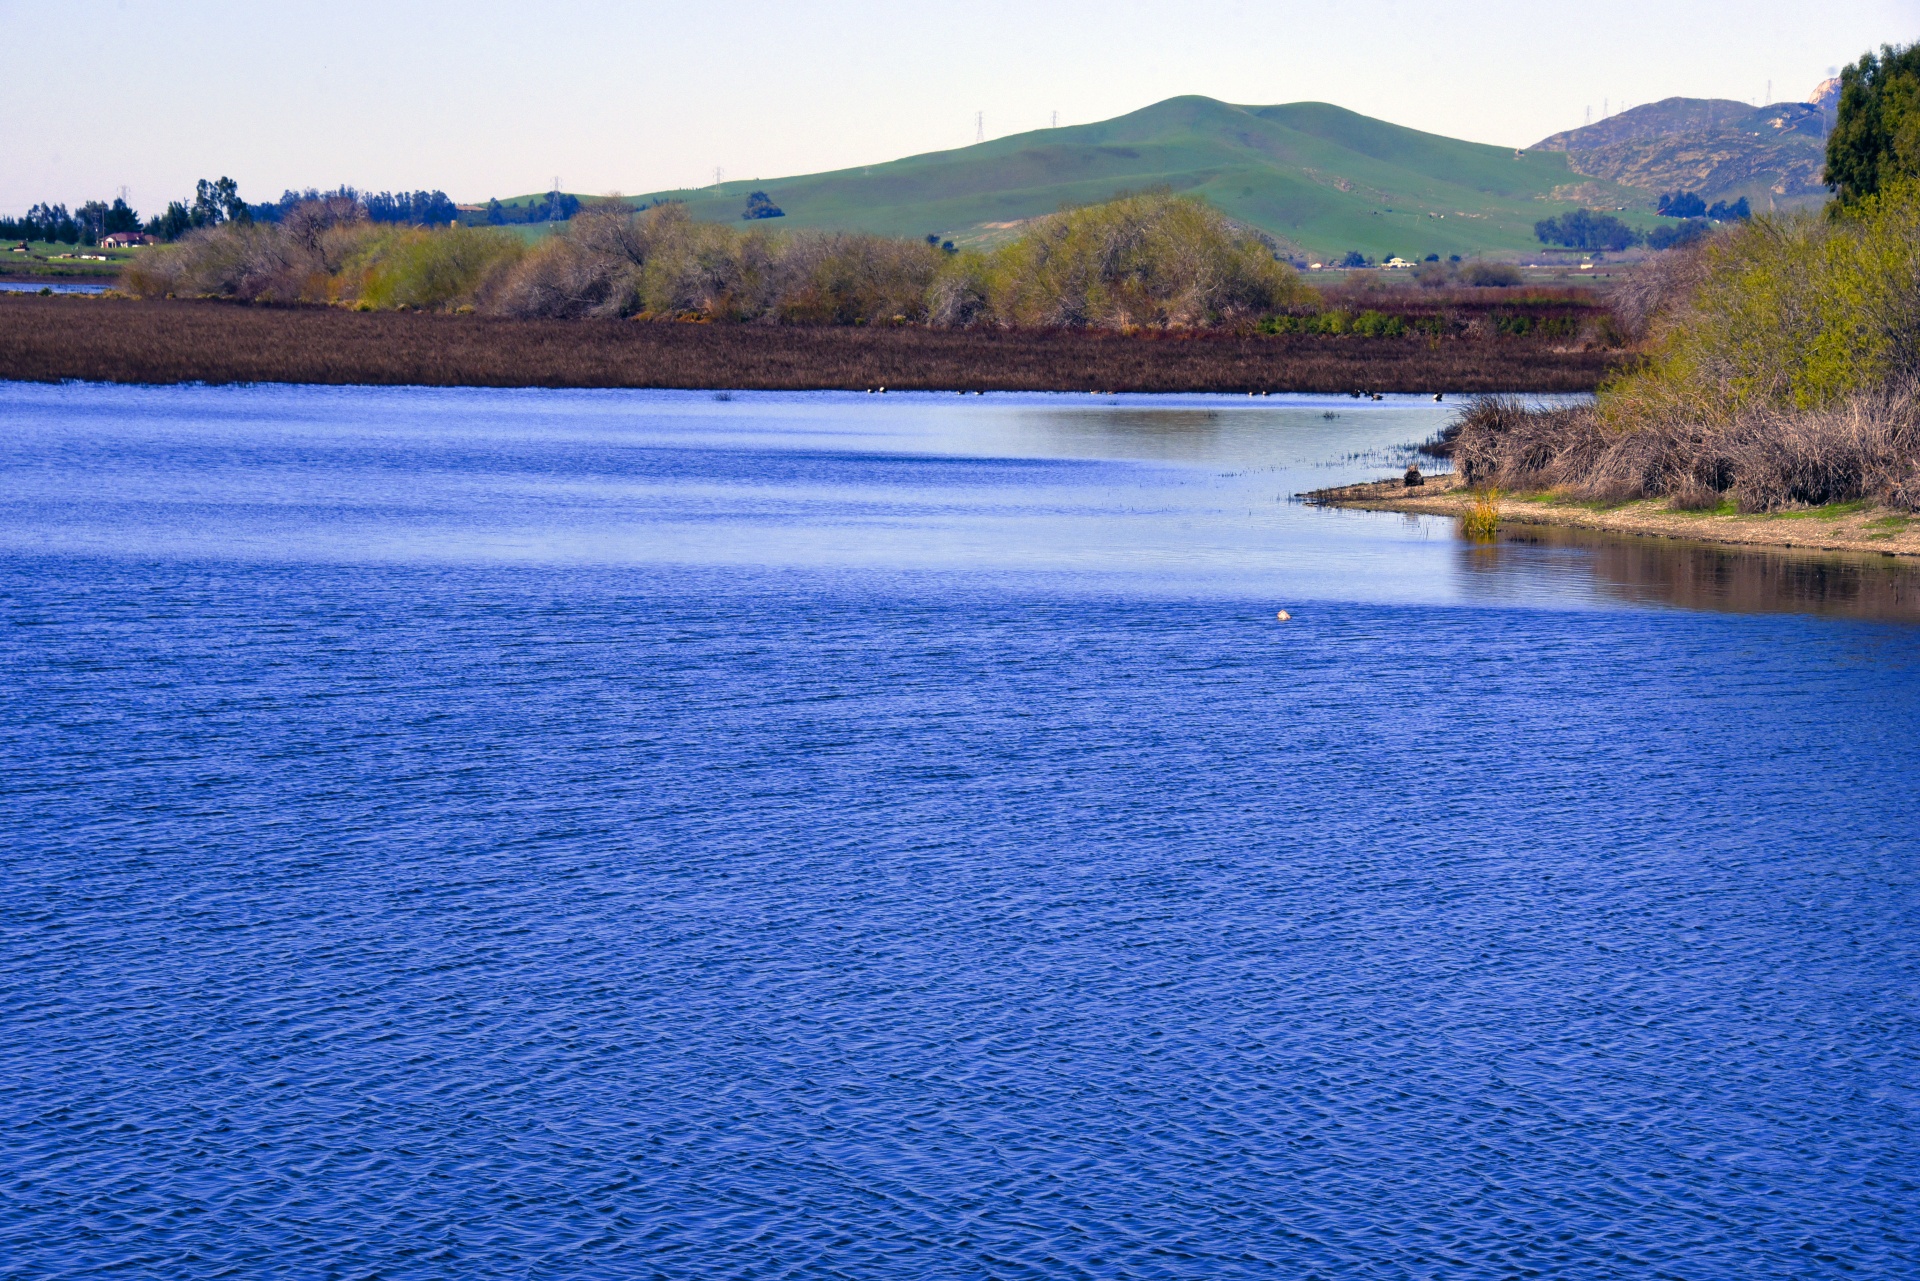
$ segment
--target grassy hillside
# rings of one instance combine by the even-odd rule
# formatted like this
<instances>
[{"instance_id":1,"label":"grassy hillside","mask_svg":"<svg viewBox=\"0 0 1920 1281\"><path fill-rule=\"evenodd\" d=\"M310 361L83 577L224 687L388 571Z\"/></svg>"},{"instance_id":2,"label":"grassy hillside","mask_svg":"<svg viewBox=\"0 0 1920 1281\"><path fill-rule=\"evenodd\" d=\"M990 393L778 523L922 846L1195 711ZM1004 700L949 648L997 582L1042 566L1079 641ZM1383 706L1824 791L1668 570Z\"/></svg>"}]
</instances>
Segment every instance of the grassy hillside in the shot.
<instances>
[{"instance_id":1,"label":"grassy hillside","mask_svg":"<svg viewBox=\"0 0 1920 1281\"><path fill-rule=\"evenodd\" d=\"M1319 102L1248 108L1188 95L1101 123L1029 132L964 148L835 172L646 194L635 200L683 199L696 219L738 223L749 192L764 189L786 213L767 228L843 228L900 236L934 234L963 243L991 240L1019 221L1154 185L1203 196L1234 218L1267 232L1288 249L1317 259L1352 249L1376 257L1536 249L1534 221L1574 207L1640 208L1648 203L1641 193L1573 172L1564 153L1521 152L1415 131Z\"/></svg>"},{"instance_id":2,"label":"grassy hillside","mask_svg":"<svg viewBox=\"0 0 1920 1281\"><path fill-rule=\"evenodd\" d=\"M1816 104L1781 102L1758 108L1739 101L1675 98L1636 107L1596 124L1556 134L1534 145L1536 150L1565 152L1577 172L1650 192L1693 190L1709 201L1748 198L1755 209L1782 208L1824 200L1827 194L1822 179L1827 118Z\"/></svg>"}]
</instances>

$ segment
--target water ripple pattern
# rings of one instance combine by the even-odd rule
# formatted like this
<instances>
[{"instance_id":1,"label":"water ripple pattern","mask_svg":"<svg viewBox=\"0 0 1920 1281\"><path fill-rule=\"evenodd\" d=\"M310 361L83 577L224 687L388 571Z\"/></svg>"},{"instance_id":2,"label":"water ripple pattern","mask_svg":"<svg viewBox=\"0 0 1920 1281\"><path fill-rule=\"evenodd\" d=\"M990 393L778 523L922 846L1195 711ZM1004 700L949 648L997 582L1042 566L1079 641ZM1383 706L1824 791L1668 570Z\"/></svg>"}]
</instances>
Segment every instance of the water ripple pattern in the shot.
<instances>
[{"instance_id":1,"label":"water ripple pattern","mask_svg":"<svg viewBox=\"0 0 1920 1281\"><path fill-rule=\"evenodd\" d=\"M449 392L0 387L0 1148L0 1276L452 1278L1894 1277L1918 1271L1920 628L1793 607L1691 609L1622 589L1589 548L1536 548L1477 563L1435 523L1309 511L1275 496L1360 471L1433 425L1432 408L903 400Z\"/></svg>"}]
</instances>

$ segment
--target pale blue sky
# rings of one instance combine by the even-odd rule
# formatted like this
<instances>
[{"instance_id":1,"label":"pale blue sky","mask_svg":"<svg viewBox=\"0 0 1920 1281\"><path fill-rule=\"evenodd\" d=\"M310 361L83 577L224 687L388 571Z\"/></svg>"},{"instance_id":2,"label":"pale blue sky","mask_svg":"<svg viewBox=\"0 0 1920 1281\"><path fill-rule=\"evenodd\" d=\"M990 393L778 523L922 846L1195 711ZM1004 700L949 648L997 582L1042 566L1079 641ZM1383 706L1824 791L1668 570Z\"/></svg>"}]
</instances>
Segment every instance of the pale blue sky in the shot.
<instances>
[{"instance_id":1,"label":"pale blue sky","mask_svg":"<svg viewBox=\"0 0 1920 1281\"><path fill-rule=\"evenodd\" d=\"M746 0L717 4L531 0L516 2L100 0L73 6L0 0L0 28L11 36L0 88L0 210L16 212L40 198L72 203L126 186L143 212L188 193L195 177L231 174L255 201L297 184L443 188L461 202L542 189L557 175L569 190L634 192L711 182L716 165L730 178L768 177L873 162L972 142L975 111L984 111L988 136L1101 119L1183 92L1252 104L1319 99L1428 131L1517 146L1582 122L1585 110L1679 95L1760 99L1802 99L1829 69L1880 43L1920 39L1920 0L1859 0L1808 7L1803 0L1624 0L1576 7L1504 0L1444 4L1391 0L1350 3L979 0L969 4L916 6L837 0L801 6Z\"/></svg>"}]
</instances>

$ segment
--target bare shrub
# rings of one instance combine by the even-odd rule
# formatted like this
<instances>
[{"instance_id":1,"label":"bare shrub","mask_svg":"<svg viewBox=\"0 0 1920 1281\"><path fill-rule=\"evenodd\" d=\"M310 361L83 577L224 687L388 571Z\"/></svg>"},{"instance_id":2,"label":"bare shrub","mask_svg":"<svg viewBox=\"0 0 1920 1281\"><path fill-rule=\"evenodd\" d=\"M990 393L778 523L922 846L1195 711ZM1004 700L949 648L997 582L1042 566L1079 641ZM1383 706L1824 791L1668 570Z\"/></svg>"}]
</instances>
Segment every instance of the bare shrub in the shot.
<instances>
[{"instance_id":1,"label":"bare shrub","mask_svg":"<svg viewBox=\"0 0 1920 1281\"><path fill-rule=\"evenodd\" d=\"M509 269L491 297L489 310L520 318L576 318L611 310L617 313L638 306L638 269L615 258L587 253L564 237L551 237L534 247Z\"/></svg>"},{"instance_id":2,"label":"bare shrub","mask_svg":"<svg viewBox=\"0 0 1920 1281\"><path fill-rule=\"evenodd\" d=\"M929 291L927 303L927 320L933 325L949 328L967 327L992 319L992 284L990 265L982 255L969 252L960 254L943 266Z\"/></svg>"},{"instance_id":3,"label":"bare shrub","mask_svg":"<svg viewBox=\"0 0 1920 1281\"><path fill-rule=\"evenodd\" d=\"M1632 342L1648 338L1655 317L1673 311L1694 293L1708 272L1706 243L1703 239L1685 247L1663 252L1628 273L1609 293L1608 299L1623 334Z\"/></svg>"},{"instance_id":4,"label":"bare shrub","mask_svg":"<svg viewBox=\"0 0 1920 1281\"><path fill-rule=\"evenodd\" d=\"M165 292L191 297L220 297L293 301L302 297L312 265L305 252L271 225L229 223L192 232L180 241L160 252L172 260L163 268L170 282Z\"/></svg>"},{"instance_id":5,"label":"bare shrub","mask_svg":"<svg viewBox=\"0 0 1920 1281\"><path fill-rule=\"evenodd\" d=\"M361 224L366 221L364 210L357 200L343 195L332 195L298 204L283 217L280 224L282 230L293 242L311 253L321 254L322 241L327 233L337 227Z\"/></svg>"},{"instance_id":6,"label":"bare shrub","mask_svg":"<svg viewBox=\"0 0 1920 1281\"><path fill-rule=\"evenodd\" d=\"M839 233L801 232L782 243L775 264L774 307L779 320L816 324L884 323L896 317L916 321L926 319L929 291L941 267L942 251L923 242L891 240L874 236Z\"/></svg>"},{"instance_id":7,"label":"bare shrub","mask_svg":"<svg viewBox=\"0 0 1920 1281\"><path fill-rule=\"evenodd\" d=\"M770 302L771 253L768 238L759 232L741 233L720 225L692 222L677 205L660 210L651 228L640 298L644 310L663 316L694 314L713 320L748 320L765 315Z\"/></svg>"}]
</instances>

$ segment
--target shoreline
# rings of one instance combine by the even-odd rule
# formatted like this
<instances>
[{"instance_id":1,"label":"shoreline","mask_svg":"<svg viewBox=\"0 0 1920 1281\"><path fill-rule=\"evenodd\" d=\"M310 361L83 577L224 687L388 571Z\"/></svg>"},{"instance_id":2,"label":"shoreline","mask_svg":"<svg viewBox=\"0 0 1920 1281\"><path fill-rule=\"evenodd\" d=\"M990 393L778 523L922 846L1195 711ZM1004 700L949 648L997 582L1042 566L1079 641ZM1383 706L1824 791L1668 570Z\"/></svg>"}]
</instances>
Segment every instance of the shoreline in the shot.
<instances>
[{"instance_id":1,"label":"shoreline","mask_svg":"<svg viewBox=\"0 0 1920 1281\"><path fill-rule=\"evenodd\" d=\"M1181 332L1130 335L1078 330L1026 331L885 326L826 327L533 319L342 308L0 292L0 380L141 383L247 383L733 390L868 390L1186 393L1586 393L1631 357L1621 350L1570 350L1545 337L1378 337Z\"/></svg>"},{"instance_id":2,"label":"shoreline","mask_svg":"<svg viewBox=\"0 0 1920 1281\"><path fill-rule=\"evenodd\" d=\"M1863 503L1838 504L1825 508L1757 514L1677 511L1656 498L1609 505L1563 498L1550 494L1503 495L1496 504L1502 525L1550 526L1760 549L1847 553L1891 557L1920 557L1920 518ZM1299 496L1311 504L1336 508L1458 518L1464 516L1476 498L1454 475L1441 473L1412 489L1396 478L1317 490Z\"/></svg>"}]
</instances>

